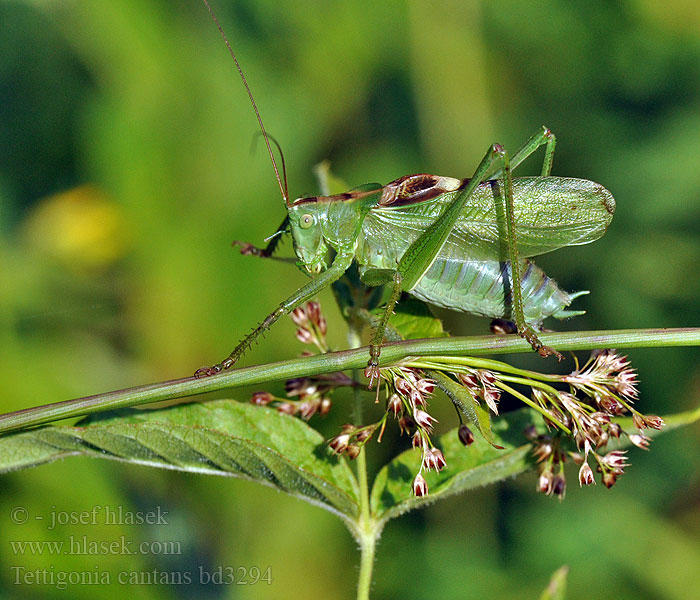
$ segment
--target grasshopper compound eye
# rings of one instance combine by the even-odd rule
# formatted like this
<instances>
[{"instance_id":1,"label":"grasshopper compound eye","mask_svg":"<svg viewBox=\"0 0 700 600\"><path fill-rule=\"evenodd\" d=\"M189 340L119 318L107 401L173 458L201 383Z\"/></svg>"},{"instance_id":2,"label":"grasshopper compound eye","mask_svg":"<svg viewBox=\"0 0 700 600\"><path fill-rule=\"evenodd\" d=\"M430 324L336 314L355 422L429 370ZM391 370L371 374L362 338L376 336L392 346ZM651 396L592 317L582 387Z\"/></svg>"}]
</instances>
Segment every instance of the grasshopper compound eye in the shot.
<instances>
[{"instance_id":1,"label":"grasshopper compound eye","mask_svg":"<svg viewBox=\"0 0 700 600\"><path fill-rule=\"evenodd\" d=\"M300 220L300 227L304 229L308 229L309 228L313 225L314 221L314 219L312 215L307 213L307 214L302 215L301 219Z\"/></svg>"}]
</instances>

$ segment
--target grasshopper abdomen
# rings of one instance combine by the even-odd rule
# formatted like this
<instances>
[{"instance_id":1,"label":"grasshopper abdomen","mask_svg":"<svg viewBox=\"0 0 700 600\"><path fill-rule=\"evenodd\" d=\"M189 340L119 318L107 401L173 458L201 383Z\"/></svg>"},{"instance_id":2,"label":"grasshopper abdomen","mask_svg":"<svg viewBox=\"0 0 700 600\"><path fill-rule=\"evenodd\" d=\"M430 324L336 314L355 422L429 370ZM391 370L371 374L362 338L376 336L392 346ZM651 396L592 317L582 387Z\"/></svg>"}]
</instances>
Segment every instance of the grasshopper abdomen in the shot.
<instances>
[{"instance_id":1,"label":"grasshopper abdomen","mask_svg":"<svg viewBox=\"0 0 700 600\"><path fill-rule=\"evenodd\" d=\"M510 288L512 280L510 262L476 261L438 257L410 294L431 304L445 308L492 318L513 319L513 303ZM547 317L563 318L583 314L584 311L572 311L566 310L574 298L587 292L570 294L563 290L535 264L527 260L521 260L521 285L524 315L527 322L539 330L542 322Z\"/></svg>"}]
</instances>

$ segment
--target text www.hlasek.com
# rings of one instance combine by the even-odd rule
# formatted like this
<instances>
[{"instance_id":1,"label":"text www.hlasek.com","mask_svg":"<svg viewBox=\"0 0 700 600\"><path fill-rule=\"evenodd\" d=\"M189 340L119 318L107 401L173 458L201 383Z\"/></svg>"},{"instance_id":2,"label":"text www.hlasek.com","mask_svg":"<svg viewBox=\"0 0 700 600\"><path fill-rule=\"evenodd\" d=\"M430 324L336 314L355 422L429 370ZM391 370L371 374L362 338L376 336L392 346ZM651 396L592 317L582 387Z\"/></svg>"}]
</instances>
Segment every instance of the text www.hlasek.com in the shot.
<instances>
[{"instance_id":1,"label":"text www.hlasek.com","mask_svg":"<svg viewBox=\"0 0 700 600\"><path fill-rule=\"evenodd\" d=\"M181 541L146 541L136 542L123 536L113 540L94 540L85 535L81 536L71 536L64 540L19 540L9 541L14 555L148 555L182 555Z\"/></svg>"}]
</instances>

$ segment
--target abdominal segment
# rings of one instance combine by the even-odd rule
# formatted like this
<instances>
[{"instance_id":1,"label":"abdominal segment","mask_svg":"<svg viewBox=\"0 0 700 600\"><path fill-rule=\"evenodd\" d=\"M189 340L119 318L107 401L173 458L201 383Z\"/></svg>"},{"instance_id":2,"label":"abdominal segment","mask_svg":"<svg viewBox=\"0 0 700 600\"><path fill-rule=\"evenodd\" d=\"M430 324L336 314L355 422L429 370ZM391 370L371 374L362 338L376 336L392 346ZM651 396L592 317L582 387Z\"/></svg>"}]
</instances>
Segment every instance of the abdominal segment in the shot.
<instances>
[{"instance_id":1,"label":"abdominal segment","mask_svg":"<svg viewBox=\"0 0 700 600\"><path fill-rule=\"evenodd\" d=\"M418 283L409 293L414 296L431 304L450 309L487 317L512 319L511 262L457 260L438 257ZM566 309L574 298L587 292L568 293L560 289L555 281L547 276L542 270L529 260L523 259L521 263L522 295L525 320L539 329L544 318L551 316L561 319L581 314L585 311L570 311Z\"/></svg>"}]
</instances>

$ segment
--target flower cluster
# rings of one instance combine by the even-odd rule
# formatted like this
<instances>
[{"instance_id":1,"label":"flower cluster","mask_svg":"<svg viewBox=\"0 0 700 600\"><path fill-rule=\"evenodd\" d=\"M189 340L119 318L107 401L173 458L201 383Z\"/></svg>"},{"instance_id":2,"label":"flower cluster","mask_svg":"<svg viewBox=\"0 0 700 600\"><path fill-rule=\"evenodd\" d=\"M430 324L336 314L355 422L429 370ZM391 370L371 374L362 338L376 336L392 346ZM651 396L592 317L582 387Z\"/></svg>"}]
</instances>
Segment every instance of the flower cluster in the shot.
<instances>
[{"instance_id":1,"label":"flower cluster","mask_svg":"<svg viewBox=\"0 0 700 600\"><path fill-rule=\"evenodd\" d=\"M663 419L655 415L643 415L631 406L638 394L636 373L631 367L627 358L620 356L611 350L593 352L588 362L568 375L550 377L569 385L569 393L560 390L533 387L532 399L545 417L546 425L560 429L557 434L537 435L534 429L526 433L534 445L533 453L537 457L539 470L538 491L563 498L566 486L563 469L567 454L579 465L578 479L581 486L595 484L592 462L606 487L611 488L628 464L625 450L613 450L603 454L606 447L611 440L626 436L632 444L643 449L647 449L651 439L642 433L628 433L612 418L631 413L633 425L639 430L648 428L661 429L664 425ZM562 450L561 433L571 433L578 451Z\"/></svg>"},{"instance_id":2,"label":"flower cluster","mask_svg":"<svg viewBox=\"0 0 700 600\"><path fill-rule=\"evenodd\" d=\"M335 454L345 454L349 459L354 460L359 454L361 449L364 445L372 436L376 429L376 424L360 427L350 424L345 424L342 428L340 434L329 441L329 446Z\"/></svg>"},{"instance_id":3,"label":"flower cluster","mask_svg":"<svg viewBox=\"0 0 700 600\"><path fill-rule=\"evenodd\" d=\"M321 311L320 304L316 301L310 301L303 307L298 307L292 311L290 316L292 320L297 327L296 334L297 339L303 343L308 344L314 344L322 354L329 351L329 347L326 340L327 326L327 322Z\"/></svg>"},{"instance_id":4,"label":"flower cluster","mask_svg":"<svg viewBox=\"0 0 700 600\"><path fill-rule=\"evenodd\" d=\"M423 377L421 371L401 367L379 368L379 375L385 381L387 390L386 410L380 421L370 426L371 430L370 435L361 440L364 444L378 428L380 441L386 426L387 417L392 416L397 420L400 431L411 436L413 446L421 449L423 456L421 468L440 470L446 465L441 451L433 446L430 438L436 419L428 413L427 398L434 392L435 384L432 380ZM344 453L344 437L349 433L346 426L340 435L330 441L330 446L337 453Z\"/></svg>"},{"instance_id":5,"label":"flower cluster","mask_svg":"<svg viewBox=\"0 0 700 600\"><path fill-rule=\"evenodd\" d=\"M498 405L501 395L501 390L496 385L498 381L498 374L490 370L480 369L476 369L465 367L463 371L457 373L458 380L467 388L475 399L484 401L494 414L498 415Z\"/></svg>"},{"instance_id":6,"label":"flower cluster","mask_svg":"<svg viewBox=\"0 0 700 600\"><path fill-rule=\"evenodd\" d=\"M442 450L435 446L431 438L437 420L429 413L428 400L436 388L436 382L429 378L419 369L402 366L379 368L375 373L384 383L386 391L386 409L382 417L378 422L366 427L359 428L349 425L344 426L340 434L332 439L329 445L338 454L346 453L351 459L358 455L360 447L369 440L375 431L379 431L378 440L380 442L390 416L396 420L401 434L406 433L411 439L412 446L421 452L420 466L413 480L412 489L415 496L419 498L428 494L428 484L422 472L433 470L438 473L448 465ZM498 398L497 390L492 386L495 379L491 374L481 370L474 370L466 374L466 379L463 383L475 396L483 399L495 409ZM464 423L458 429L458 438L464 446L468 446L474 442L474 434ZM470 374L474 377L473 381L469 378Z\"/></svg>"},{"instance_id":7,"label":"flower cluster","mask_svg":"<svg viewBox=\"0 0 700 600\"><path fill-rule=\"evenodd\" d=\"M333 391L339 387L355 386L355 382L349 377L342 373L334 373L326 375L319 375L312 377L289 379L285 383L286 398L279 398L268 392L261 391L254 393L251 399L252 403L260 406L271 405L280 412L291 415L297 415L307 421L316 414L324 416L330 411L332 404L331 396Z\"/></svg>"}]
</instances>

